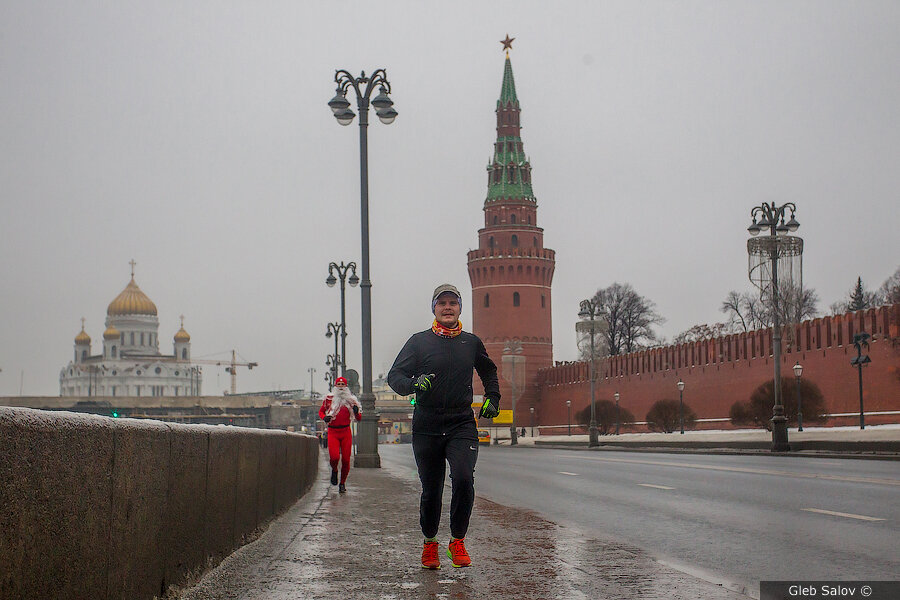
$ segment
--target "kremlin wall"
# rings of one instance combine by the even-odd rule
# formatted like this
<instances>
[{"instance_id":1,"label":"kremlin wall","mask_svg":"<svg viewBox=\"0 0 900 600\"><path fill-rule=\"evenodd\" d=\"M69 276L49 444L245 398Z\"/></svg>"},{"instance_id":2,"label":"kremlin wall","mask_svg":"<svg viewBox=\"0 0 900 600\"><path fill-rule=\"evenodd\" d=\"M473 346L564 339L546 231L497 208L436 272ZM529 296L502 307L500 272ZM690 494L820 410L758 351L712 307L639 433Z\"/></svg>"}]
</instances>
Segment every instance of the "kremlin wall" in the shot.
<instances>
[{"instance_id":1,"label":"kremlin wall","mask_svg":"<svg viewBox=\"0 0 900 600\"><path fill-rule=\"evenodd\" d=\"M746 402L755 388L773 378L772 332L770 328L690 343L659 348L604 359L598 368L595 400L612 400L616 391L620 392L620 406L627 409L641 422L654 402L664 399L678 400L677 380L685 381L684 402L697 413L697 429L730 429L729 410L735 401ZM819 318L802 322L794 328L793 341L787 336L783 339L782 374L793 378L792 366L799 361L803 368L803 379L814 382L822 391L827 412L832 415L825 424L830 426L859 424L859 393L857 368L850 366L850 359L856 356L853 335L864 331L872 335L868 352L872 362L863 368L865 424L900 423L900 303L848 314ZM590 404L589 362L572 362L541 369L536 376L539 400L535 405L536 423L565 427L568 418L566 400L572 400L572 416ZM520 411L516 421L519 426L528 426L529 417L526 409ZM627 431L646 431L645 425L635 425ZM543 434L561 433L554 428L544 427Z\"/></svg>"}]
</instances>

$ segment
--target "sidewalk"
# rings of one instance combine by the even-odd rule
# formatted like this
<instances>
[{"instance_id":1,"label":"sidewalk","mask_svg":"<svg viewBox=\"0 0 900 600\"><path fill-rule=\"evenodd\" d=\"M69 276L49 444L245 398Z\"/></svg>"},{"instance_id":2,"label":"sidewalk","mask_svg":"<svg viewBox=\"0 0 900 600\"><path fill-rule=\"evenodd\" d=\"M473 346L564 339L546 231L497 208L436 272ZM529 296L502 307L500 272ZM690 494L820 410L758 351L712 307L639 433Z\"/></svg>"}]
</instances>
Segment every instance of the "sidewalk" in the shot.
<instances>
[{"instance_id":1,"label":"sidewalk","mask_svg":"<svg viewBox=\"0 0 900 600\"><path fill-rule=\"evenodd\" d=\"M422 538L418 525L418 483L410 474L394 473L387 469L352 469L348 481L348 493L341 495L327 482L328 464L321 458L319 481L305 496L266 529L258 539L235 552L193 586L176 597L185 600L238 599L244 600L329 599L351 598L355 600L443 598L462 599L608 599L661 600L683 599L738 600L747 596L665 566L638 549L615 541L584 538L578 531L564 528L526 511L511 509L477 497L467 540L474 566L456 570L442 554L443 569L432 571L420 568ZM448 540L449 487L445 491L441 531L438 536L444 551Z\"/></svg>"},{"instance_id":2,"label":"sidewalk","mask_svg":"<svg viewBox=\"0 0 900 600\"><path fill-rule=\"evenodd\" d=\"M764 430L754 429L750 430L687 431L683 433L629 433L601 436L599 450L637 450L738 453L771 453L772 433ZM900 459L900 425L873 425L861 430L857 427L810 427L799 433L794 427L788 430L788 439L792 454L833 456L836 452L848 458ZM523 445L574 447L587 448L588 434L575 435L547 435L518 437L518 444ZM508 438L498 440L501 444L509 442Z\"/></svg>"}]
</instances>

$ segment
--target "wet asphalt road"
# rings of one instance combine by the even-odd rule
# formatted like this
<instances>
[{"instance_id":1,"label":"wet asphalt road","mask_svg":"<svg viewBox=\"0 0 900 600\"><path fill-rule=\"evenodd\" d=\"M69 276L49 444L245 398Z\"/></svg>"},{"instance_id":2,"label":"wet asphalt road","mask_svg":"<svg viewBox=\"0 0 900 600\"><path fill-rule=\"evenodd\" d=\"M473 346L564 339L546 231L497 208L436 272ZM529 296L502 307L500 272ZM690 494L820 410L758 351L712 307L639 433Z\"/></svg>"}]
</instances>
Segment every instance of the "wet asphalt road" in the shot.
<instances>
[{"instance_id":1,"label":"wet asphalt road","mask_svg":"<svg viewBox=\"0 0 900 600\"><path fill-rule=\"evenodd\" d=\"M581 451L495 446L481 448L476 473L478 495L504 505L527 509L552 522L595 539L632 545L679 569L715 581L725 581L754 595L760 579L893 579L900 570L900 500L900 462L771 456L730 456ZM409 446L380 446L384 466L405 477L414 478L414 464Z\"/></svg>"}]
</instances>

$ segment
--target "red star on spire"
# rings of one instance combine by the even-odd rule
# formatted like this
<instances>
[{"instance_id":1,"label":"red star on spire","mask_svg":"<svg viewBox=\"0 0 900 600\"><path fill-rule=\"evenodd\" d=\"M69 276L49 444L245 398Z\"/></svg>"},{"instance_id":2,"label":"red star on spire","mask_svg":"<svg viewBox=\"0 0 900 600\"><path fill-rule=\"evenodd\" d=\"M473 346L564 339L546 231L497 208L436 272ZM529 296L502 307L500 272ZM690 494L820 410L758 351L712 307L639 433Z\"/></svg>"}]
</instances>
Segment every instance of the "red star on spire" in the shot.
<instances>
[{"instance_id":1,"label":"red star on spire","mask_svg":"<svg viewBox=\"0 0 900 600\"><path fill-rule=\"evenodd\" d=\"M508 34L506 34L506 38L505 39L500 41L500 43L504 45L503 46L502 50L509 50L511 49L511 45L515 38L510 38Z\"/></svg>"}]
</instances>

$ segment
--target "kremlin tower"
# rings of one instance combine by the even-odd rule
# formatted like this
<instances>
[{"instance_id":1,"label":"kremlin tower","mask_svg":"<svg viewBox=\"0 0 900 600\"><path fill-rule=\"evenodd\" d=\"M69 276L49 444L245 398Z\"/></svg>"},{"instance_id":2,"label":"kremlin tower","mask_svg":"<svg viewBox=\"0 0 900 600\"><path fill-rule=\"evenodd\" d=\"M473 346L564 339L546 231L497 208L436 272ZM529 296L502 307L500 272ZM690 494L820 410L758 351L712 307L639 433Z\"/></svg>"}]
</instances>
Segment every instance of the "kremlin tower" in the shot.
<instances>
[{"instance_id":1,"label":"kremlin tower","mask_svg":"<svg viewBox=\"0 0 900 600\"><path fill-rule=\"evenodd\" d=\"M537 226L537 203L532 188L531 165L525 153L520 133L520 106L517 98L511 62L507 51L500 95L496 110L497 133L493 156L487 167L487 196L484 203L484 227L478 231L478 249L468 252L468 271L473 293L471 307L473 333L482 339L490 356L500 369L501 409L512 409L512 391L502 356L510 341L517 340L521 346L520 357L524 356L524 381L521 370L517 375L515 423L518 427L531 425L531 408L535 409L535 419L539 421L537 370L552 366L551 286L555 263L555 252L543 246L543 229ZM476 393L481 393L479 380L475 378ZM508 36L503 48L509 48L511 41Z\"/></svg>"}]
</instances>

